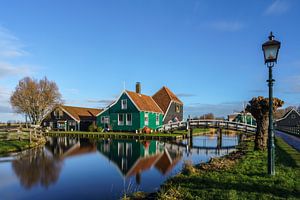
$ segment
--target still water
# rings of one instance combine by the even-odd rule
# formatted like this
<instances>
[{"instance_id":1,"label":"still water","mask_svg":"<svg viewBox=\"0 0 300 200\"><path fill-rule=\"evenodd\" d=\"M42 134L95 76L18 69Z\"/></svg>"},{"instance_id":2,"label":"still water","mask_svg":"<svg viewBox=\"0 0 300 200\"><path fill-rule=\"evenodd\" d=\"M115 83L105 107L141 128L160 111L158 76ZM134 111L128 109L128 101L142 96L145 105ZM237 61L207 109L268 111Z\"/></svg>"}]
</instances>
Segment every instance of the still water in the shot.
<instances>
[{"instance_id":1,"label":"still water","mask_svg":"<svg viewBox=\"0 0 300 200\"><path fill-rule=\"evenodd\" d=\"M206 135L193 137L192 140L186 140L174 142L165 142L153 140L149 141L125 140L96 140L72 138L60 137L49 137L47 143L44 147L25 151L14 157L4 157L0 158L0 199L71 199L119 199L124 193L128 194L135 191L140 190L150 192L157 190L162 183L170 176L174 175L182 169L183 161L190 160L195 164L209 161L210 158L225 155L235 150L235 146L239 143L239 137L236 135L223 133L221 138L216 134L211 133Z\"/></svg>"}]
</instances>

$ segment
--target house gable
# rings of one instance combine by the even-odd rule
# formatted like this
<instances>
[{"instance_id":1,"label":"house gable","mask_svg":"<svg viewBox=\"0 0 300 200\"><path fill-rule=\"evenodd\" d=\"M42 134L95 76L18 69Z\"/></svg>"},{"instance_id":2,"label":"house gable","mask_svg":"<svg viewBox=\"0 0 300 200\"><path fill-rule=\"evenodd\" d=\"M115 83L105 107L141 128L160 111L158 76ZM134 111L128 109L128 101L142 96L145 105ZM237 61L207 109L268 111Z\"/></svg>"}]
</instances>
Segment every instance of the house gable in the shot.
<instances>
[{"instance_id":1,"label":"house gable","mask_svg":"<svg viewBox=\"0 0 300 200\"><path fill-rule=\"evenodd\" d=\"M163 123L165 124L177 118L177 120L182 121L183 119L183 104L175 94L168 88L164 86L158 91L152 97L162 110L163 110L164 114Z\"/></svg>"},{"instance_id":2,"label":"house gable","mask_svg":"<svg viewBox=\"0 0 300 200\"><path fill-rule=\"evenodd\" d=\"M283 118L280 119L276 121L277 126L287 126L291 127L296 126L300 126L300 115L298 111L294 109L292 109L284 115Z\"/></svg>"}]
</instances>

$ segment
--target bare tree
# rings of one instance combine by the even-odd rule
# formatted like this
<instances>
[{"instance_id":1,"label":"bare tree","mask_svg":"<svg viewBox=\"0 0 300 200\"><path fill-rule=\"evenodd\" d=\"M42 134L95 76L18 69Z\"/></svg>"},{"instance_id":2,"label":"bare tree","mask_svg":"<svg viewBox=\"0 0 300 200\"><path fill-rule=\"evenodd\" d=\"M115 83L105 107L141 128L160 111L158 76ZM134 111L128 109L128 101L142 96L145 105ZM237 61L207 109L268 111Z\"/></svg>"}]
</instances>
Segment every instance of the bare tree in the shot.
<instances>
[{"instance_id":1,"label":"bare tree","mask_svg":"<svg viewBox=\"0 0 300 200\"><path fill-rule=\"evenodd\" d=\"M256 120L257 126L257 128L255 138L255 150L266 150L267 146L268 130L269 120L268 122L269 106L269 99L261 96L257 97L254 97L249 103L246 108L246 111L250 112ZM273 109L274 113L276 112L277 108L281 107L284 103L283 101L277 98L273 98Z\"/></svg>"},{"instance_id":2,"label":"bare tree","mask_svg":"<svg viewBox=\"0 0 300 200\"><path fill-rule=\"evenodd\" d=\"M207 114L203 114L203 115L198 118L200 119L215 119L215 117L213 113L205 113Z\"/></svg>"},{"instance_id":3,"label":"bare tree","mask_svg":"<svg viewBox=\"0 0 300 200\"><path fill-rule=\"evenodd\" d=\"M10 101L13 108L17 113L22 113L27 115L29 119L32 124L39 124L46 114L56 106L62 103L61 96L58 88L55 82L49 81L46 77L40 80L36 80L28 77L26 77L19 81L19 82L15 89L15 90L10 98Z\"/></svg>"}]
</instances>

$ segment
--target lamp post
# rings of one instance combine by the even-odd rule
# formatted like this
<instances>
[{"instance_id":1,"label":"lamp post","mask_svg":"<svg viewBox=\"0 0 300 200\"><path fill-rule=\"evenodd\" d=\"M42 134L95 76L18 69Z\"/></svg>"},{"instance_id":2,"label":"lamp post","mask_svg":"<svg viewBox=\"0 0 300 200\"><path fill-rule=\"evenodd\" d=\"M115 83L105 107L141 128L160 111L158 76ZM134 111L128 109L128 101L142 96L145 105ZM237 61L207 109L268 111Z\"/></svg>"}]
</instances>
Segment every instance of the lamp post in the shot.
<instances>
[{"instance_id":1,"label":"lamp post","mask_svg":"<svg viewBox=\"0 0 300 200\"><path fill-rule=\"evenodd\" d=\"M275 148L274 141L273 122L273 82L275 81L272 76L272 68L274 67L274 63L277 63L278 52L279 52L281 42L274 40L274 36L272 32L271 31L269 38L269 40L262 45L262 49L264 53L264 60L269 70L269 79L267 80L269 89L269 118L268 139L268 174L271 175L275 175Z\"/></svg>"}]
</instances>

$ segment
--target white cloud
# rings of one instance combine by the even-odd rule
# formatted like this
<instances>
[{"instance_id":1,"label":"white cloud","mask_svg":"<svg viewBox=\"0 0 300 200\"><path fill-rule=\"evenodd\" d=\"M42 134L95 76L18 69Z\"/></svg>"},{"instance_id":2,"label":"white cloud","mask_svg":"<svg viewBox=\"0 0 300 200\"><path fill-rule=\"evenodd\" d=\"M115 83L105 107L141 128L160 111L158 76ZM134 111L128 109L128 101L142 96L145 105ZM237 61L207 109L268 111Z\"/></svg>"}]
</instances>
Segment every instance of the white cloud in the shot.
<instances>
[{"instance_id":1,"label":"white cloud","mask_svg":"<svg viewBox=\"0 0 300 200\"><path fill-rule=\"evenodd\" d=\"M33 72L33 68L29 66L23 65L13 65L9 63L0 61L0 79L4 77L11 76L27 76L32 74Z\"/></svg>"},{"instance_id":2,"label":"white cloud","mask_svg":"<svg viewBox=\"0 0 300 200\"><path fill-rule=\"evenodd\" d=\"M0 59L11 58L13 58L26 55L27 54L29 54L23 49L24 47L24 46L21 42L19 38L18 38L12 33L7 29L1 26L0 27Z\"/></svg>"},{"instance_id":3,"label":"white cloud","mask_svg":"<svg viewBox=\"0 0 300 200\"><path fill-rule=\"evenodd\" d=\"M244 24L242 22L238 21L231 21L221 20L223 21L218 21L212 22L208 24L209 27L219 31L230 32L235 32L240 30L244 28Z\"/></svg>"},{"instance_id":4,"label":"white cloud","mask_svg":"<svg viewBox=\"0 0 300 200\"><path fill-rule=\"evenodd\" d=\"M285 13L289 10L290 6L286 0L276 0L265 10L264 14L267 15L277 15Z\"/></svg>"}]
</instances>

